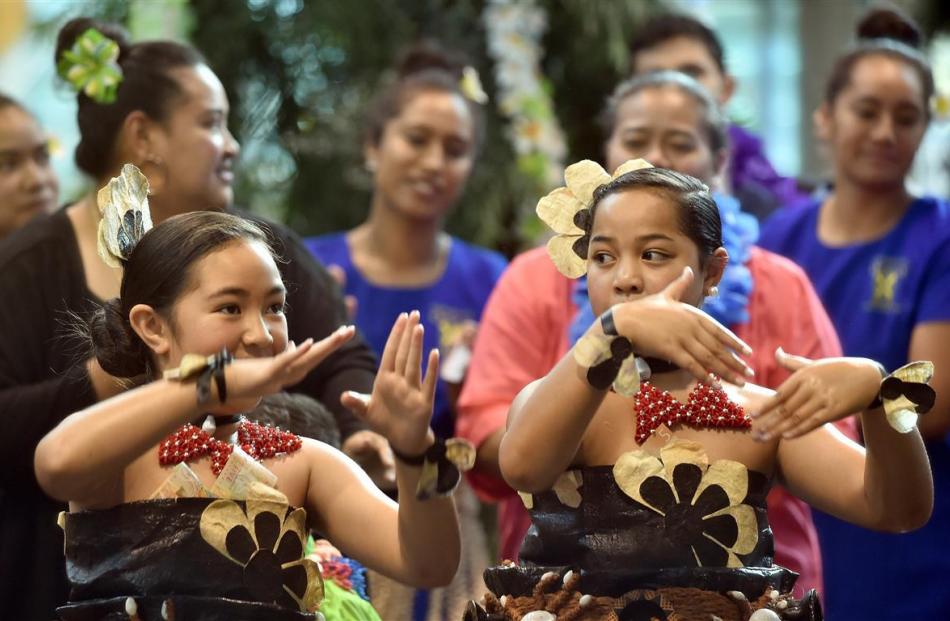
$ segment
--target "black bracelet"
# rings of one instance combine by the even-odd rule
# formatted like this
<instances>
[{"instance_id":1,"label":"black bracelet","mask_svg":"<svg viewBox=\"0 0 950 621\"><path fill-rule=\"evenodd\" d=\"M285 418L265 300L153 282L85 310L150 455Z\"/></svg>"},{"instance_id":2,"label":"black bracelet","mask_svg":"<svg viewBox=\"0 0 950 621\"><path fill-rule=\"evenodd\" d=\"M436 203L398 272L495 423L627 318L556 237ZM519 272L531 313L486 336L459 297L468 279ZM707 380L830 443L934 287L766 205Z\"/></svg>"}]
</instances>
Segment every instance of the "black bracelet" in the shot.
<instances>
[{"instance_id":1,"label":"black bracelet","mask_svg":"<svg viewBox=\"0 0 950 621\"><path fill-rule=\"evenodd\" d=\"M619 336L613 317L613 308L611 307L601 315L600 319L602 330L606 335L615 336Z\"/></svg>"},{"instance_id":2,"label":"black bracelet","mask_svg":"<svg viewBox=\"0 0 950 621\"><path fill-rule=\"evenodd\" d=\"M415 456L411 456L400 452L390 443L389 445L394 457L405 464L415 466L420 466L424 464L429 448L427 449L420 454Z\"/></svg>"},{"instance_id":3,"label":"black bracelet","mask_svg":"<svg viewBox=\"0 0 950 621\"><path fill-rule=\"evenodd\" d=\"M197 399L198 405L205 405L211 401L211 391L210 386L213 378L217 390L219 403L225 403L227 396L227 389L224 371L225 367L233 361L233 355L225 349L223 349L211 357L208 365L197 378L196 387Z\"/></svg>"}]
</instances>

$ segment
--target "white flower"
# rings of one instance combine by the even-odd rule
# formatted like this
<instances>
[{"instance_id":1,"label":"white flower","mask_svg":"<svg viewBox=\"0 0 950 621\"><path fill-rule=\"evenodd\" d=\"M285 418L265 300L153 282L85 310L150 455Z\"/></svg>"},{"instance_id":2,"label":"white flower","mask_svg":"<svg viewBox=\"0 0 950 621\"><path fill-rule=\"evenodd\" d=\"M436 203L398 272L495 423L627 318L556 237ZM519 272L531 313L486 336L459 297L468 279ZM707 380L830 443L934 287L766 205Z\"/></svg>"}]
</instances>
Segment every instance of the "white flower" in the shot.
<instances>
[{"instance_id":1,"label":"white flower","mask_svg":"<svg viewBox=\"0 0 950 621\"><path fill-rule=\"evenodd\" d=\"M100 256L107 265L118 268L129 258L135 246L141 238L152 226L147 197L149 188L147 179L138 168L131 164L125 164L119 176L112 179L97 193L97 201L101 217L98 229L98 251Z\"/></svg>"}]
</instances>

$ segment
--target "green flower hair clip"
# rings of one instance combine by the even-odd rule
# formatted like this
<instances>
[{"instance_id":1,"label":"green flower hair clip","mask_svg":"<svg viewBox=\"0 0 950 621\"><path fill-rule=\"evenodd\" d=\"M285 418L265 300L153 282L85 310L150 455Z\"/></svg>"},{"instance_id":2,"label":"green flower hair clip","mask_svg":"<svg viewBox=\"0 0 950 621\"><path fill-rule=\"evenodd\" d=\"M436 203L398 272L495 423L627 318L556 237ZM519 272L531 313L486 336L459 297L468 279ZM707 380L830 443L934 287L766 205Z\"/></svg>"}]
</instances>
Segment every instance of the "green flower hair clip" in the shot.
<instances>
[{"instance_id":1,"label":"green flower hair clip","mask_svg":"<svg viewBox=\"0 0 950 621\"><path fill-rule=\"evenodd\" d=\"M107 37L94 28L90 28L77 38L71 49L63 51L57 67L58 74L78 92L83 92L91 99L102 105L115 102L118 87L123 77L121 68L117 62L120 52L119 44Z\"/></svg>"}]
</instances>

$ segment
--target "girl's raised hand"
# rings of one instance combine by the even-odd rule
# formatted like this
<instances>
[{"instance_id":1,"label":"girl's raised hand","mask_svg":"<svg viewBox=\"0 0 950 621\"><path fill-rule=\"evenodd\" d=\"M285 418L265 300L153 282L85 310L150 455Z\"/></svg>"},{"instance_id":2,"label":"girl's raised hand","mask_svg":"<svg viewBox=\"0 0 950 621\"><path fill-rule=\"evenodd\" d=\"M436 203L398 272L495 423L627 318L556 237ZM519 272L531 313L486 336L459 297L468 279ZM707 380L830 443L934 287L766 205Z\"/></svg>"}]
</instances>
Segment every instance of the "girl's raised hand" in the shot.
<instances>
[{"instance_id":1,"label":"girl's raised hand","mask_svg":"<svg viewBox=\"0 0 950 621\"><path fill-rule=\"evenodd\" d=\"M384 349L372 394L367 396L352 392L343 393L341 402L357 415L366 420L372 429L385 436L396 451L408 455L417 455L423 453L433 441L429 425L433 410L439 363L439 353L435 348L429 353L426 374L422 378L421 367L424 330L417 310L407 315L403 313L397 318Z\"/></svg>"},{"instance_id":2,"label":"girl's raised hand","mask_svg":"<svg viewBox=\"0 0 950 621\"><path fill-rule=\"evenodd\" d=\"M618 332L629 339L638 355L667 360L688 371L701 381L709 381L711 373L740 386L753 374L750 367L736 355L735 350L749 356L751 348L727 328L698 308L680 301L693 280L693 272L688 266L680 276L659 293L613 306L614 320Z\"/></svg>"},{"instance_id":3,"label":"girl's raised hand","mask_svg":"<svg viewBox=\"0 0 950 621\"><path fill-rule=\"evenodd\" d=\"M298 346L291 341L285 351L273 357L237 359L224 370L228 395L228 405L233 401L253 399L278 392L285 387L298 383L323 360L351 338L355 332L354 326L342 326L325 338L316 342L309 338Z\"/></svg>"},{"instance_id":4,"label":"girl's raised hand","mask_svg":"<svg viewBox=\"0 0 950 621\"><path fill-rule=\"evenodd\" d=\"M823 425L863 411L879 393L881 380L880 367L873 361L862 358L833 358L814 361L800 356L789 355L780 348L776 352L776 361L793 373L762 406L758 412L752 412L753 432L757 439L766 441L778 436L789 439L801 436Z\"/></svg>"}]
</instances>

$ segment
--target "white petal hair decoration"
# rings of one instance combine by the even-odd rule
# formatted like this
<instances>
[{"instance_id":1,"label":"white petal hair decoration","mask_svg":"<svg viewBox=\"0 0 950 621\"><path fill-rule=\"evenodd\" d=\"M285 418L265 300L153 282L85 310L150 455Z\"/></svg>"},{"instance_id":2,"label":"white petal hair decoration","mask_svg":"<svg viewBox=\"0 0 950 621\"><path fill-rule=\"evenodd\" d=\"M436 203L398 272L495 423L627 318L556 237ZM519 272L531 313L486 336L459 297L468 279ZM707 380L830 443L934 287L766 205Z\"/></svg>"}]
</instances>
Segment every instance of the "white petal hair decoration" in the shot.
<instances>
[{"instance_id":1,"label":"white petal hair decoration","mask_svg":"<svg viewBox=\"0 0 950 621\"><path fill-rule=\"evenodd\" d=\"M535 212L556 234L547 244L548 253L558 270L568 278L578 278L585 273L591 226L590 209L595 191L601 186L629 172L653 166L643 159L625 161L611 176L598 164L590 160L583 160L566 167L564 174L566 186L555 189L539 201Z\"/></svg>"},{"instance_id":2,"label":"white petal hair decoration","mask_svg":"<svg viewBox=\"0 0 950 621\"><path fill-rule=\"evenodd\" d=\"M98 191L97 201L101 217L98 229L98 252L103 261L111 267L122 268L140 239L153 227L148 202L149 187L147 177L133 164L125 164L119 176L112 178L106 186Z\"/></svg>"}]
</instances>

